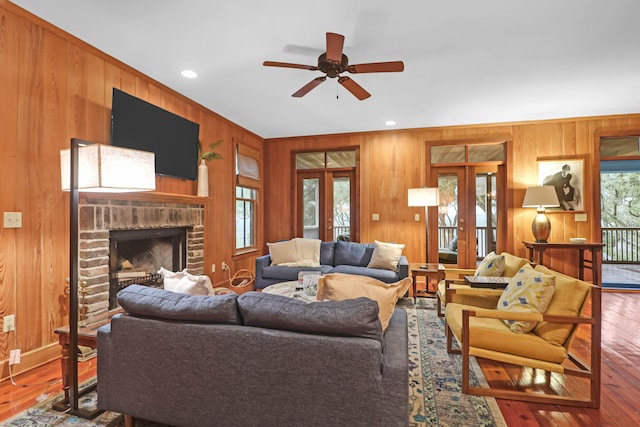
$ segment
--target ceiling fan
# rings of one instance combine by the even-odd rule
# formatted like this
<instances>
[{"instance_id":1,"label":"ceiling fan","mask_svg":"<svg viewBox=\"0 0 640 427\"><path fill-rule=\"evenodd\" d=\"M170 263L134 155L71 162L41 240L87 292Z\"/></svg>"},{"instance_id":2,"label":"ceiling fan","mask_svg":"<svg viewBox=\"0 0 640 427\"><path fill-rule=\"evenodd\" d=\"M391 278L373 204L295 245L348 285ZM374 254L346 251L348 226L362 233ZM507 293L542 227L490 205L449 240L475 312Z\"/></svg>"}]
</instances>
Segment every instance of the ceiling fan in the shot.
<instances>
[{"instance_id":1,"label":"ceiling fan","mask_svg":"<svg viewBox=\"0 0 640 427\"><path fill-rule=\"evenodd\" d=\"M302 97L326 80L327 77L332 78L338 78L338 82L361 101L371 96L368 92L352 79L347 76L339 75L344 72L348 72L352 74L361 73L392 72L401 72L405 69L402 61L380 62L349 65L347 56L343 54L344 36L339 34L327 32L326 35L326 52L319 56L317 66L268 61L263 62L264 66L291 68L296 68L322 72L326 75L314 79L301 88L292 95L294 97Z\"/></svg>"}]
</instances>

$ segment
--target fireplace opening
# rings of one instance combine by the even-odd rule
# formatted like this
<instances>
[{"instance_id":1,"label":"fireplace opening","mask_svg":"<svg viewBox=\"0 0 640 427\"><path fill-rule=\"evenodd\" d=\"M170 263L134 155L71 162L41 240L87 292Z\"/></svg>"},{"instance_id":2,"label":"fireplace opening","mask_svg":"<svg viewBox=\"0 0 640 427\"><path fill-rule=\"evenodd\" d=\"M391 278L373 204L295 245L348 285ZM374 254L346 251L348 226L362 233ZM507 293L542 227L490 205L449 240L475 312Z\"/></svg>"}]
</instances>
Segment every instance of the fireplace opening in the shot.
<instances>
[{"instance_id":1,"label":"fireplace opening","mask_svg":"<svg viewBox=\"0 0 640 427\"><path fill-rule=\"evenodd\" d=\"M109 310L117 307L117 292L131 283L141 283L154 286L162 286L162 279L157 273L161 267L173 271L183 270L186 266L186 227L177 228L142 229L128 230L110 230L109 235L109 275L110 279L109 296Z\"/></svg>"}]
</instances>

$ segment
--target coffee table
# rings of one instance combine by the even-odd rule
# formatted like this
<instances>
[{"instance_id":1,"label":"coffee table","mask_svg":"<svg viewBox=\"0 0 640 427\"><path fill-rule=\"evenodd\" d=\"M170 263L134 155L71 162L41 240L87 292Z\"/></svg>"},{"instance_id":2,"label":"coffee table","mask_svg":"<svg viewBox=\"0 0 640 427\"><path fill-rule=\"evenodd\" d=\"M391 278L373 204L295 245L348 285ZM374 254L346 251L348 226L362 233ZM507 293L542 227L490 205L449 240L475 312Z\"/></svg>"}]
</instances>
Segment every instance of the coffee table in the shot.
<instances>
[{"instance_id":1,"label":"coffee table","mask_svg":"<svg viewBox=\"0 0 640 427\"><path fill-rule=\"evenodd\" d=\"M288 281L284 282L278 283L265 287L261 292L272 294L286 296L294 299L298 299L308 303L317 301L316 294L317 296L317 286L313 289L297 289L298 281Z\"/></svg>"}]
</instances>

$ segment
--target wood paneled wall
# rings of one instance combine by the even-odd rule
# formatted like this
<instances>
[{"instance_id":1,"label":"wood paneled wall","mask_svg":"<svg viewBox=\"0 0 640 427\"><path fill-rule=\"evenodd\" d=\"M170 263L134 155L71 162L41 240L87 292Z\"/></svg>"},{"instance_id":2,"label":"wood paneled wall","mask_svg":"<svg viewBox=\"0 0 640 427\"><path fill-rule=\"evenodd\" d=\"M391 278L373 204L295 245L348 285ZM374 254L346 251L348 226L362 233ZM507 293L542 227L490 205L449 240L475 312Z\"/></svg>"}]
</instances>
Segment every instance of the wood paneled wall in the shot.
<instances>
[{"instance_id":1,"label":"wood paneled wall","mask_svg":"<svg viewBox=\"0 0 640 427\"><path fill-rule=\"evenodd\" d=\"M0 334L0 378L8 375L6 361L10 349L21 348L23 362L13 369L19 371L59 355L54 329L67 323L66 279L68 275L69 198L60 190L59 149L68 148L71 137L109 144L112 88L115 87L200 124L200 138L204 146L222 138L220 151L224 159L209 162L209 178L210 198L202 199L206 208L205 271L210 271L211 264L217 263L217 275L210 274L214 282L223 280L220 263L226 261L233 270L253 265L254 254L234 259L233 243L234 191L234 142L240 142L262 151L262 139L103 53L4 0L0 0L0 205L0 212L23 212L23 227L19 229L0 228L0 316L16 314L16 333ZM165 177L157 177L157 192L194 200L197 182Z\"/></svg>"},{"instance_id":2,"label":"wood paneled wall","mask_svg":"<svg viewBox=\"0 0 640 427\"><path fill-rule=\"evenodd\" d=\"M431 145L445 142L466 143L497 141L511 141L512 149L508 159L507 181L507 238L502 249L524 257L526 253L521 241L532 240L531 223L536 211L521 208L525 189L537 183L537 159L560 158L585 158L585 202L586 222L576 222L574 212L558 212L548 214L552 223L551 241L565 242L571 237L586 237L591 241L601 241L595 231L599 212L599 157L597 153L599 136L640 134L640 114L591 118L567 119L520 123L447 127L275 139L265 140L265 174L268 178L265 213L265 243L293 237L294 221L290 198L295 175L293 157L298 152L358 146L360 150L360 202L359 221L361 225L360 242L372 242L376 240L406 243L405 252L410 261L421 262L425 257L425 230L423 208L407 207L407 189L425 185L429 169L426 163L427 151ZM572 275L577 275L577 254L573 251L548 252L547 263L554 268ZM372 213L379 213L380 221L372 221ZM421 222L414 222L415 213L421 214Z\"/></svg>"}]
</instances>

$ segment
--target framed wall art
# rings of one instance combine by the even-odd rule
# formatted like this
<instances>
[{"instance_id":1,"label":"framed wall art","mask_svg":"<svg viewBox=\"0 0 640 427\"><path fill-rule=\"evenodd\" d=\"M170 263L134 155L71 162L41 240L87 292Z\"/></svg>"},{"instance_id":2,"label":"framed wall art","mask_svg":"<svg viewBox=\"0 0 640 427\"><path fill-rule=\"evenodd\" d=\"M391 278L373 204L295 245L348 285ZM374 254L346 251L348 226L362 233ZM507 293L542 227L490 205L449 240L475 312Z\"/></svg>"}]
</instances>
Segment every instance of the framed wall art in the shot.
<instances>
[{"instance_id":1,"label":"framed wall art","mask_svg":"<svg viewBox=\"0 0 640 427\"><path fill-rule=\"evenodd\" d=\"M584 211L584 159L554 159L546 160L538 160L538 185L551 185L555 187L560 205L558 208L551 208L547 210L555 211Z\"/></svg>"}]
</instances>

